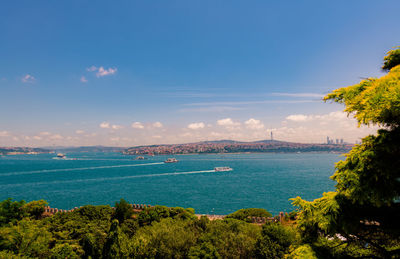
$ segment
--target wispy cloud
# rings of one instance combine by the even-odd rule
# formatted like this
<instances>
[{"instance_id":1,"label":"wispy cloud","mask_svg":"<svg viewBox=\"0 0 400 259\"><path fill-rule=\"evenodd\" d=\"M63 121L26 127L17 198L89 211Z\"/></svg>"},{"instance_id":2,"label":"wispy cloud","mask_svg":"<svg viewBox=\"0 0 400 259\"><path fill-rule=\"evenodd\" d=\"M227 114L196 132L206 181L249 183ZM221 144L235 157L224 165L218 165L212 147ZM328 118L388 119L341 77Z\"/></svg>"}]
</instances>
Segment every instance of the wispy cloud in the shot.
<instances>
[{"instance_id":1,"label":"wispy cloud","mask_svg":"<svg viewBox=\"0 0 400 259\"><path fill-rule=\"evenodd\" d=\"M234 122L231 118L224 118L226 119L221 119L217 121L217 125L224 126L238 126L242 123L238 122Z\"/></svg>"},{"instance_id":2,"label":"wispy cloud","mask_svg":"<svg viewBox=\"0 0 400 259\"><path fill-rule=\"evenodd\" d=\"M106 122L102 122L99 126L101 128L110 128L110 123Z\"/></svg>"},{"instance_id":3,"label":"wispy cloud","mask_svg":"<svg viewBox=\"0 0 400 259\"><path fill-rule=\"evenodd\" d=\"M81 82L83 83L87 83L88 81L85 76L82 76L80 79Z\"/></svg>"},{"instance_id":4,"label":"wispy cloud","mask_svg":"<svg viewBox=\"0 0 400 259\"><path fill-rule=\"evenodd\" d=\"M212 106L210 107L204 107L188 108L184 108L179 110L179 112L213 112L220 113L230 111L244 110L245 108L240 107L224 106Z\"/></svg>"},{"instance_id":5,"label":"wispy cloud","mask_svg":"<svg viewBox=\"0 0 400 259\"><path fill-rule=\"evenodd\" d=\"M151 125L155 128L162 128L163 126L164 125L160 122L155 122Z\"/></svg>"},{"instance_id":6,"label":"wispy cloud","mask_svg":"<svg viewBox=\"0 0 400 259\"><path fill-rule=\"evenodd\" d=\"M0 131L0 137L6 137L10 136L9 132L7 131Z\"/></svg>"},{"instance_id":7,"label":"wispy cloud","mask_svg":"<svg viewBox=\"0 0 400 259\"><path fill-rule=\"evenodd\" d=\"M297 122L316 121L316 120L321 121L336 121L346 119L348 118L347 114L341 111L337 111L335 112L331 112L327 114L320 115L316 115L310 114L312 115L296 114L290 115L286 117L286 120Z\"/></svg>"},{"instance_id":8,"label":"wispy cloud","mask_svg":"<svg viewBox=\"0 0 400 259\"><path fill-rule=\"evenodd\" d=\"M87 71L92 72L96 72L96 77L102 77L110 75L114 75L117 71L117 68L111 68L111 67L107 69L102 66L98 67L94 66L90 66L92 67L87 68Z\"/></svg>"},{"instance_id":9,"label":"wispy cloud","mask_svg":"<svg viewBox=\"0 0 400 259\"><path fill-rule=\"evenodd\" d=\"M200 122L196 123L192 123L187 126L187 128L194 130L205 128L205 124L203 122Z\"/></svg>"},{"instance_id":10,"label":"wispy cloud","mask_svg":"<svg viewBox=\"0 0 400 259\"><path fill-rule=\"evenodd\" d=\"M49 139L54 140L61 140L65 138L59 134L55 134L51 136L50 135Z\"/></svg>"},{"instance_id":11,"label":"wispy cloud","mask_svg":"<svg viewBox=\"0 0 400 259\"><path fill-rule=\"evenodd\" d=\"M271 93L272 96L276 96L293 97L300 97L298 98L304 97L319 98L323 98L324 96L323 94L315 93Z\"/></svg>"},{"instance_id":12,"label":"wispy cloud","mask_svg":"<svg viewBox=\"0 0 400 259\"><path fill-rule=\"evenodd\" d=\"M202 102L183 104L186 106L208 106L212 105L217 106L222 106L227 105L225 106L234 105L244 105L265 104L287 104L304 103L319 102L319 100L257 100L255 101L239 101L219 102L220 101L214 102Z\"/></svg>"},{"instance_id":13,"label":"wispy cloud","mask_svg":"<svg viewBox=\"0 0 400 259\"><path fill-rule=\"evenodd\" d=\"M264 128L264 124L259 120L252 118L248 119L250 120L245 121L246 128L251 129L255 129L257 130L262 129Z\"/></svg>"},{"instance_id":14,"label":"wispy cloud","mask_svg":"<svg viewBox=\"0 0 400 259\"><path fill-rule=\"evenodd\" d=\"M124 128L123 126L119 125L112 125L111 128L115 130L118 130Z\"/></svg>"},{"instance_id":15,"label":"wispy cloud","mask_svg":"<svg viewBox=\"0 0 400 259\"><path fill-rule=\"evenodd\" d=\"M36 81L36 78L33 76L29 74L27 74L21 78L21 81L24 83L32 83Z\"/></svg>"},{"instance_id":16,"label":"wispy cloud","mask_svg":"<svg viewBox=\"0 0 400 259\"><path fill-rule=\"evenodd\" d=\"M122 125L117 125L115 124L113 125L108 122L104 122L100 123L99 127L105 129L109 129L118 130L124 128Z\"/></svg>"},{"instance_id":17,"label":"wispy cloud","mask_svg":"<svg viewBox=\"0 0 400 259\"><path fill-rule=\"evenodd\" d=\"M137 129L144 129L145 128L143 124L140 122L135 122L131 124L131 127Z\"/></svg>"}]
</instances>

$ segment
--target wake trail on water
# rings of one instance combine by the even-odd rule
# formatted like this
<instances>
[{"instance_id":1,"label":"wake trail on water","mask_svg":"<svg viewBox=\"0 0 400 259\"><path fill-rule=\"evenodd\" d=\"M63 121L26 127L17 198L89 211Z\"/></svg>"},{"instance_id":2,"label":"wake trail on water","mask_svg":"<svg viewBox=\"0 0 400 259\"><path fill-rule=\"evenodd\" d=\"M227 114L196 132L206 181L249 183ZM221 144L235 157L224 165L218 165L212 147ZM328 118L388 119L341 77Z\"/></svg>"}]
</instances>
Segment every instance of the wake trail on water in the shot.
<instances>
[{"instance_id":1,"label":"wake trail on water","mask_svg":"<svg viewBox=\"0 0 400 259\"><path fill-rule=\"evenodd\" d=\"M86 182L94 182L107 181L122 180L134 178L156 177L165 176L183 175L194 174L213 173L216 171L214 170L203 170L199 171L178 172L164 173L154 174L140 175L126 176L116 177L94 178L86 179L82 179L70 180L60 181L40 182L28 183L14 184L10 184L0 185L1 186L15 186L36 185L43 185L71 183Z\"/></svg>"},{"instance_id":2,"label":"wake trail on water","mask_svg":"<svg viewBox=\"0 0 400 259\"><path fill-rule=\"evenodd\" d=\"M90 167L74 168L54 169L48 169L32 171L12 172L4 174L0 174L0 176L12 176L17 175L34 174L45 173L60 172L75 171L88 170L103 169L114 168L129 167L144 166L157 165L164 164L164 162L157 162L155 163L136 164L120 165L104 166Z\"/></svg>"}]
</instances>

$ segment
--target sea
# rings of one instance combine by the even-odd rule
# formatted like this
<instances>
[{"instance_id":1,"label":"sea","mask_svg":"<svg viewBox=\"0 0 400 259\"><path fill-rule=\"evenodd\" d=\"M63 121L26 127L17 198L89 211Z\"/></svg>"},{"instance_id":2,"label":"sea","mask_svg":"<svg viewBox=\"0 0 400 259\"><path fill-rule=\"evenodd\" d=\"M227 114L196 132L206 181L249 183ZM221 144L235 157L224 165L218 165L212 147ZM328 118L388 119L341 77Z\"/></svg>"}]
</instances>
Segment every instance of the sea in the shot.
<instances>
[{"instance_id":1,"label":"sea","mask_svg":"<svg viewBox=\"0 0 400 259\"><path fill-rule=\"evenodd\" d=\"M69 209L89 204L96 205L113 205L122 198L133 204L163 205L173 207L194 208L197 214L206 214L225 215L242 208L264 208L276 216L280 211L289 212L295 209L289 199L299 196L309 201L322 196L323 192L333 191L336 183L329 178L334 172L334 164L345 158L339 154L329 153L260 153L238 154L198 154L167 156L163 155L151 157L145 160L134 160L135 156L124 155L120 153L67 153L67 159L53 159L56 154L20 155L0 156L0 201L9 198L28 201L45 199L52 208ZM230 166L234 171L215 172L214 167ZM176 163L163 163L168 157L174 157L180 161Z\"/></svg>"}]
</instances>

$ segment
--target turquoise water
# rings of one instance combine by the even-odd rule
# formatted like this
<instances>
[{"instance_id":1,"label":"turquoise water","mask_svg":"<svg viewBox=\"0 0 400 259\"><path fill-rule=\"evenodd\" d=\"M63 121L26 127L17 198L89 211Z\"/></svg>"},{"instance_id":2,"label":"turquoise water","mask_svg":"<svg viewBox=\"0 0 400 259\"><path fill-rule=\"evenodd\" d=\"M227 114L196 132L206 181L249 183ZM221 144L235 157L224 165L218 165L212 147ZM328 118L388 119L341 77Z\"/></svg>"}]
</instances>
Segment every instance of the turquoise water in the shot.
<instances>
[{"instance_id":1,"label":"turquoise water","mask_svg":"<svg viewBox=\"0 0 400 259\"><path fill-rule=\"evenodd\" d=\"M195 208L196 213L227 214L242 208L256 207L266 209L274 214L284 211L292 211L293 207L288 199L297 196L310 200L321 196L323 192L334 190L334 182L328 178L334 171L334 163L344 158L337 154L323 153L278 154L228 154L186 155L175 156L180 162L169 164L162 163L168 156L156 156L146 160L137 161L128 156L117 153L68 153L67 156L77 160L55 160L53 154L6 156L0 157L0 201L9 198L29 200L46 199L53 208L68 209L88 204L113 204L122 197L131 203L144 204L189 207ZM213 168L218 166L230 166L235 170L231 172L213 172Z\"/></svg>"}]
</instances>

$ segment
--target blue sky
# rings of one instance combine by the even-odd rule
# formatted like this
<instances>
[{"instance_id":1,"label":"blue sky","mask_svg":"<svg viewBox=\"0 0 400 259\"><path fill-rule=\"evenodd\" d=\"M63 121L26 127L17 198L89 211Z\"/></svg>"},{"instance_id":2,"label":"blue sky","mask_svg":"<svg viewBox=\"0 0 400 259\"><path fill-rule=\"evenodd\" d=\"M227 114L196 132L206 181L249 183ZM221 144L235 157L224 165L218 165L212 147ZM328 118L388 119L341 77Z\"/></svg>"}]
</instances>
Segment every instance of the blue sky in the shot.
<instances>
[{"instance_id":1,"label":"blue sky","mask_svg":"<svg viewBox=\"0 0 400 259\"><path fill-rule=\"evenodd\" d=\"M0 146L87 145L99 144L125 146L159 143L175 143L226 138L244 140L263 139L271 129L279 139L303 142L324 142L326 135L352 142L375 129L357 129L353 121L340 114L341 106L320 101L322 95L336 88L357 83L362 77L381 76L380 66L385 52L400 44L400 1L394 1L186 1L6 1L0 11Z\"/></svg>"}]
</instances>

